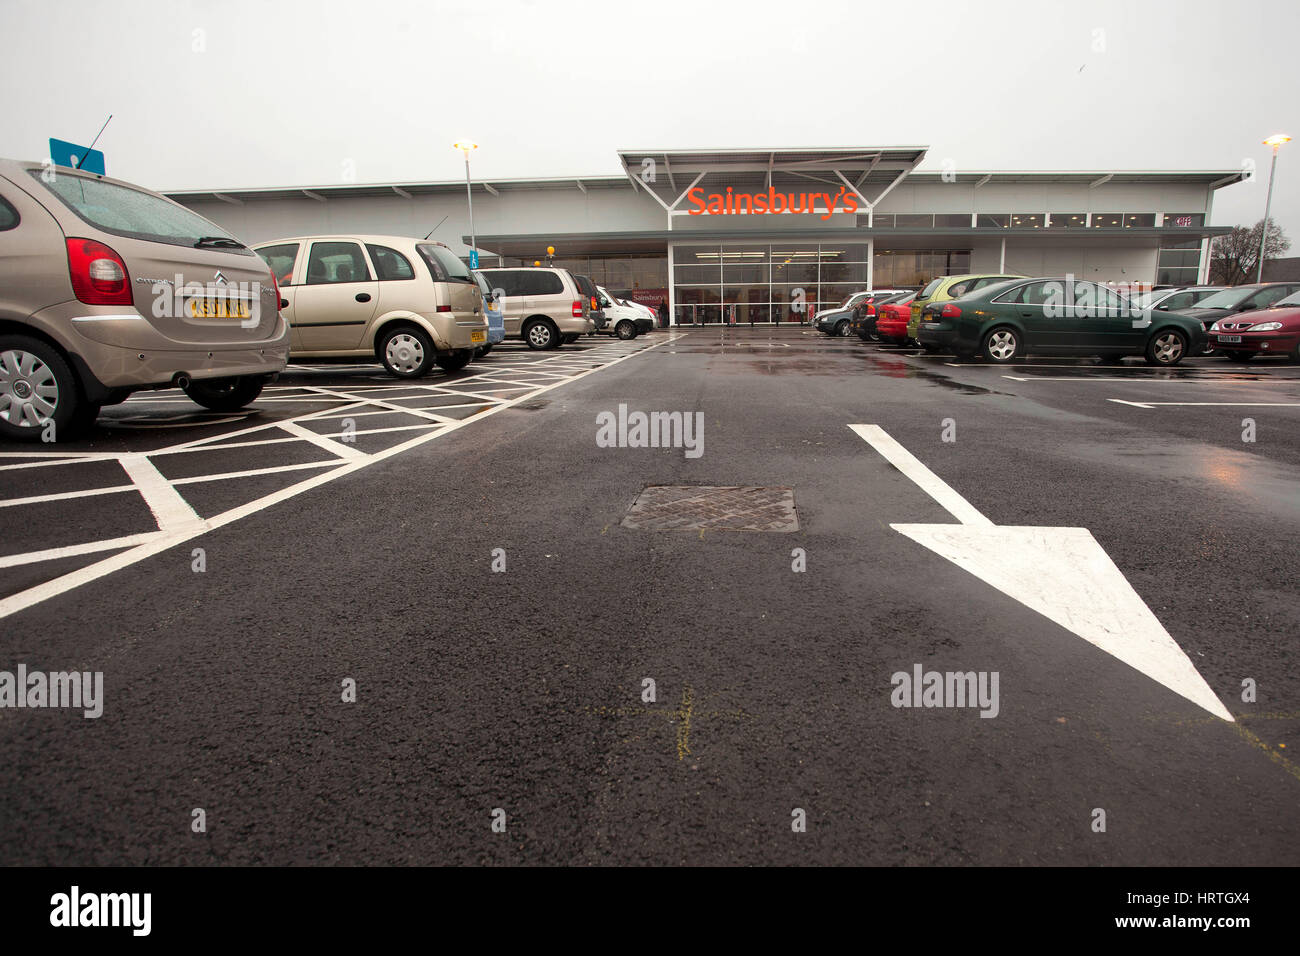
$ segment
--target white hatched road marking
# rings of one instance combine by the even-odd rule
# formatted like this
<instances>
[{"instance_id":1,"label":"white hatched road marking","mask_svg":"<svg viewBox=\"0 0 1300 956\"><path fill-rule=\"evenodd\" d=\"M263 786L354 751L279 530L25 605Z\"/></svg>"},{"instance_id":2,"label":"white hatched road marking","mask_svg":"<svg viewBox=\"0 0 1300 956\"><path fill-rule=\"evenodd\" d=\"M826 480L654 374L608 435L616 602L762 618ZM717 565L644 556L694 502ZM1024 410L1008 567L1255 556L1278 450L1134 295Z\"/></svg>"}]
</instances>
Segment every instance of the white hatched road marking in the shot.
<instances>
[{"instance_id":1,"label":"white hatched road marking","mask_svg":"<svg viewBox=\"0 0 1300 956\"><path fill-rule=\"evenodd\" d=\"M202 521L197 514L145 455L122 455L118 462L137 487L158 523L159 530L163 532L191 527Z\"/></svg>"},{"instance_id":2,"label":"white hatched road marking","mask_svg":"<svg viewBox=\"0 0 1300 956\"><path fill-rule=\"evenodd\" d=\"M272 390L301 392L293 401L334 403L329 407L278 421L263 423L169 445L146 452L114 453L84 452L0 452L0 458L23 459L0 470L79 464L85 462L118 461L132 481L131 486L113 485L71 493L0 500L0 508L138 490L156 518L159 530L0 557L0 569L114 550L119 553L1 599L0 619L99 579L212 530L231 524L297 495L414 448L544 393L683 337L679 332L629 352L623 344L607 343L564 358L529 356L535 369L521 363L446 380L409 385L411 400L448 397L461 400L458 404L434 408L481 408L465 419L451 419L428 409L357 394L369 390L388 397L407 388L399 385L331 389L320 386L276 386ZM328 460L167 479L150 460L161 456L297 442L320 447L338 457ZM177 491L177 486L312 469L328 470L204 520ZM302 423L316 420L346 418L354 409L356 414L410 415L422 423L353 433L358 435L417 430L418 435L370 455L331 439L342 435L313 432ZM466 390L465 383L495 391L523 391L510 399ZM533 378L533 383L498 388L491 376L504 374L517 381ZM232 442L233 439L276 431L290 436ZM554 372L560 367L573 372L555 380Z\"/></svg>"}]
</instances>

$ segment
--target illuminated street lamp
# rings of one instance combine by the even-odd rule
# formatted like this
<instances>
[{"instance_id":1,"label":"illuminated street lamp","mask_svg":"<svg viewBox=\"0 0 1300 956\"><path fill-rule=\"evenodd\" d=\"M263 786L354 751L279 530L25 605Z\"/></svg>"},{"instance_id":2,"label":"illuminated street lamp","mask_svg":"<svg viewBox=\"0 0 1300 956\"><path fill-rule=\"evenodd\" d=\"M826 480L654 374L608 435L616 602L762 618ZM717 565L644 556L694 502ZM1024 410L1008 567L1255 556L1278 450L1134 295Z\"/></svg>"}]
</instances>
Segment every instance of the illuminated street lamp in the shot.
<instances>
[{"instance_id":1,"label":"illuminated street lamp","mask_svg":"<svg viewBox=\"0 0 1300 956\"><path fill-rule=\"evenodd\" d=\"M470 151L478 148L478 144L468 140L464 140L453 144L454 148L461 150L465 159L468 207L471 232L471 266L477 266L476 239L472 207L472 194L469 157Z\"/></svg>"},{"instance_id":2,"label":"illuminated street lamp","mask_svg":"<svg viewBox=\"0 0 1300 956\"><path fill-rule=\"evenodd\" d=\"M1273 189L1273 179L1278 155L1279 147L1283 144L1290 141L1291 137L1284 134L1276 134L1264 140L1263 144L1272 147L1272 158L1266 204L1265 215L1261 232L1261 239L1257 272L1257 283L1262 282L1262 273L1264 261L1264 256L1271 205L1271 197Z\"/></svg>"},{"instance_id":3,"label":"illuminated street lamp","mask_svg":"<svg viewBox=\"0 0 1300 956\"><path fill-rule=\"evenodd\" d=\"M548 266L553 265L553 259L555 251L555 246L548 246L546 251L547 255Z\"/></svg>"}]
</instances>

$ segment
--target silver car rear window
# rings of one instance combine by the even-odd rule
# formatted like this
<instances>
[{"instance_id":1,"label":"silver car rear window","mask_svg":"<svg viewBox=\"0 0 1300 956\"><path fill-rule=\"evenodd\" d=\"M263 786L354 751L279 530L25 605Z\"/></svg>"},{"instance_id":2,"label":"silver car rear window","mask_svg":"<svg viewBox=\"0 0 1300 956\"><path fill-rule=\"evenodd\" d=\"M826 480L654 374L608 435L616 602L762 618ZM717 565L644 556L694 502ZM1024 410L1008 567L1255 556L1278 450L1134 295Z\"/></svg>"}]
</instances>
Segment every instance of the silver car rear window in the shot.
<instances>
[{"instance_id":1,"label":"silver car rear window","mask_svg":"<svg viewBox=\"0 0 1300 956\"><path fill-rule=\"evenodd\" d=\"M86 223L104 232L125 237L193 247L200 238L220 237L238 241L218 226L184 207L143 191L104 181L76 175L60 173L50 183L40 179L40 170L31 170L32 174L71 211ZM223 248L223 252L242 252L247 250Z\"/></svg>"}]
</instances>

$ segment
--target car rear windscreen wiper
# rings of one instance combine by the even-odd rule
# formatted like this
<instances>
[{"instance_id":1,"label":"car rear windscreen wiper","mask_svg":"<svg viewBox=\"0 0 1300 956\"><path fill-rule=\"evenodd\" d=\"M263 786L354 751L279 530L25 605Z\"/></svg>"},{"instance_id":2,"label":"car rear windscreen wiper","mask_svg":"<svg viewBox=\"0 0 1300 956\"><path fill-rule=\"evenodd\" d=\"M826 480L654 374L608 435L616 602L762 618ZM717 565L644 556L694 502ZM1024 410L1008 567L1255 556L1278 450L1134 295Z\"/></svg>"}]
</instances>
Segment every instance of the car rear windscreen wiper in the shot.
<instances>
[{"instance_id":1,"label":"car rear windscreen wiper","mask_svg":"<svg viewBox=\"0 0 1300 956\"><path fill-rule=\"evenodd\" d=\"M200 237L194 244L195 248L213 247L239 249L243 249L247 248L245 245L231 238L222 236L223 237Z\"/></svg>"}]
</instances>

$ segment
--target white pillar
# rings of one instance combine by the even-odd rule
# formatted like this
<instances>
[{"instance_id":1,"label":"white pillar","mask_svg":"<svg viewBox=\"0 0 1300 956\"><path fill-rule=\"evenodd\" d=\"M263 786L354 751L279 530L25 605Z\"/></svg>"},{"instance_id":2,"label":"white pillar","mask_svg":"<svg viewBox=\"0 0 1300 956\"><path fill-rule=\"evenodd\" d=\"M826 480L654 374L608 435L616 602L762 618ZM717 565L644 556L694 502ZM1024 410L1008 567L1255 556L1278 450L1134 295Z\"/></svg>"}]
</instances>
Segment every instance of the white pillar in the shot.
<instances>
[{"instance_id":1,"label":"white pillar","mask_svg":"<svg viewBox=\"0 0 1300 956\"><path fill-rule=\"evenodd\" d=\"M1005 235L1001 239L1000 249L999 274L1005 274L1006 270L1005 262L1006 254L1006 244Z\"/></svg>"},{"instance_id":2,"label":"white pillar","mask_svg":"<svg viewBox=\"0 0 1300 956\"><path fill-rule=\"evenodd\" d=\"M675 299L674 258L674 245L668 244L668 296L669 318L669 327L676 326Z\"/></svg>"}]
</instances>

